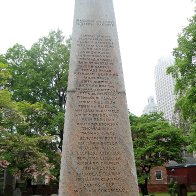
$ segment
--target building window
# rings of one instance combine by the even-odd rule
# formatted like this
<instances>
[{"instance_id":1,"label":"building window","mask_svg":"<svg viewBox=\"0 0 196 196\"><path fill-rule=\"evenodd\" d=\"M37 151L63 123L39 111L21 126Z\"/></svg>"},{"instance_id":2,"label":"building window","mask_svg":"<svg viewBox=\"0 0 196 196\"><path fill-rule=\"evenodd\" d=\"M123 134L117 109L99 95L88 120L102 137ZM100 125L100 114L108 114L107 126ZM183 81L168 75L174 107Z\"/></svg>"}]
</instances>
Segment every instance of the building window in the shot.
<instances>
[{"instance_id":1,"label":"building window","mask_svg":"<svg viewBox=\"0 0 196 196\"><path fill-rule=\"evenodd\" d=\"M162 171L157 171L155 172L156 180L162 180Z\"/></svg>"}]
</instances>

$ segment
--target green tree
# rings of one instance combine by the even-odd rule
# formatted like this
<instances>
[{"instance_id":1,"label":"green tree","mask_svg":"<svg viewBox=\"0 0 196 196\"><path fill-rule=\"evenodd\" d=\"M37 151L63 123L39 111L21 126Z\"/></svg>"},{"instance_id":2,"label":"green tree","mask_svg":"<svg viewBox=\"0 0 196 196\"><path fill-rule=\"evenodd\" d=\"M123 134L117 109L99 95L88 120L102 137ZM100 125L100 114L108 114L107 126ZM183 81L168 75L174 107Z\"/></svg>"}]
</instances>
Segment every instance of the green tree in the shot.
<instances>
[{"instance_id":1,"label":"green tree","mask_svg":"<svg viewBox=\"0 0 196 196\"><path fill-rule=\"evenodd\" d=\"M196 55L196 13L189 21L189 25L183 29L178 38L178 46L173 50L173 54L175 58L175 64L168 68L168 73L172 75L176 82L175 87L175 92L177 96L176 106L176 110L179 112L180 116L181 123L184 127L184 131L189 132L191 141L192 141L192 137L196 131L195 126L196 128L196 65L192 61L192 57ZM190 143L191 148L196 150L195 146L192 146L192 143ZM194 138L193 145L196 141L195 136Z\"/></svg>"},{"instance_id":2,"label":"green tree","mask_svg":"<svg viewBox=\"0 0 196 196\"><path fill-rule=\"evenodd\" d=\"M34 137L30 137L16 133L13 133L6 130L2 131L1 129L0 136L0 147L1 145L0 154L0 159L2 160L6 160L9 164L7 168L13 175L18 176L22 179L26 180L27 179L33 179L35 176L40 175L46 175L46 174L50 175L50 170L52 166L53 165L49 163L48 158L46 154L42 152L42 149L40 149L40 143L46 142L50 142L51 140L48 136Z\"/></svg>"},{"instance_id":3,"label":"green tree","mask_svg":"<svg viewBox=\"0 0 196 196\"><path fill-rule=\"evenodd\" d=\"M52 155L54 159L60 157L51 147L53 142L53 138L49 135L39 136L28 133L27 135L29 127L32 127L31 123L33 118L38 113L43 111L42 105L38 103L31 104L26 102L17 102L12 99L12 95L5 86L8 86L8 81L11 77L11 75L6 64L0 63L0 123L0 162L5 161L9 164L7 168L13 175L20 175L24 179L30 179L39 174L47 174L52 176L56 174L54 172L55 168L51 160Z\"/></svg>"},{"instance_id":4,"label":"green tree","mask_svg":"<svg viewBox=\"0 0 196 196\"><path fill-rule=\"evenodd\" d=\"M1 62L1 59L0 61L0 88L1 90L5 88L5 86L8 82L8 80L11 76L10 72L9 74L8 66L5 64Z\"/></svg>"},{"instance_id":5,"label":"green tree","mask_svg":"<svg viewBox=\"0 0 196 196\"><path fill-rule=\"evenodd\" d=\"M55 166L49 169L53 176L58 177L60 170L60 155L59 151L62 147L64 116L65 110L68 69L70 49L70 39L65 39L62 34L62 32L58 30L59 31L51 31L48 36L43 37L33 44L31 48L28 51L24 46L17 44L10 48L5 55L0 55L0 62L2 62L2 66L8 65L7 69L3 68L1 70L1 75L5 76L5 70L8 70L11 77L5 82L3 77L0 78L1 84L1 90L0 105L2 105L0 119L1 120L0 125L3 130L9 131L9 137L14 139L16 137L25 136L27 141L31 142L30 138L44 137L48 136L53 139L49 142L39 143L37 151L47 156L49 165L50 164Z\"/></svg>"},{"instance_id":6,"label":"green tree","mask_svg":"<svg viewBox=\"0 0 196 196\"><path fill-rule=\"evenodd\" d=\"M11 96L11 94L6 87L8 83L9 78L11 78L11 74L9 73L8 66L5 64L0 62L0 130L8 129L12 130L14 126L14 125L20 118L20 114L16 111L17 109L16 103L12 101Z\"/></svg>"},{"instance_id":7,"label":"green tree","mask_svg":"<svg viewBox=\"0 0 196 196\"><path fill-rule=\"evenodd\" d=\"M61 150L62 146L64 117L66 98L68 70L70 48L70 39L66 40L63 36L61 31L51 31L48 36L43 37L33 44L31 48L28 51L24 46L17 44L10 48L4 56L9 66L12 77L9 88L13 94L13 99L16 101L25 101L31 104L39 103L43 108L42 112L38 113L34 113L33 117L28 115L31 122L31 133L39 135L45 135L46 131L52 135L56 136L56 143Z\"/></svg>"},{"instance_id":8,"label":"green tree","mask_svg":"<svg viewBox=\"0 0 196 196\"><path fill-rule=\"evenodd\" d=\"M150 173L151 168L156 166L160 166L166 164L169 160L173 160L179 162L183 162L182 155L182 151L185 144L185 140L183 137L181 130L171 125L163 118L162 114L153 113L148 115L143 115L140 117L135 116L131 114L129 115L131 126L132 134L134 151L139 185L143 195L148 195L147 185Z\"/></svg>"},{"instance_id":9,"label":"green tree","mask_svg":"<svg viewBox=\"0 0 196 196\"><path fill-rule=\"evenodd\" d=\"M189 137L189 143L188 150L191 152L196 151L196 123L194 123L191 127L188 137Z\"/></svg>"}]
</instances>

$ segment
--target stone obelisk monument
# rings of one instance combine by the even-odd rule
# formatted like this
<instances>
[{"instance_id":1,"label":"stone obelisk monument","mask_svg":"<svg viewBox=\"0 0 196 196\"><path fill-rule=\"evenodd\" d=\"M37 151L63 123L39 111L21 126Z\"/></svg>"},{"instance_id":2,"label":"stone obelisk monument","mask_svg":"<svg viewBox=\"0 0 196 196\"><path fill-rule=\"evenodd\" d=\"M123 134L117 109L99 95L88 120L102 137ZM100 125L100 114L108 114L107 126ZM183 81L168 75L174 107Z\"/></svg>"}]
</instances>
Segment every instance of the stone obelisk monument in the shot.
<instances>
[{"instance_id":1,"label":"stone obelisk monument","mask_svg":"<svg viewBox=\"0 0 196 196\"><path fill-rule=\"evenodd\" d=\"M123 76L119 47L113 4L112 0L75 0L75 7L70 64L67 95L67 99L62 156L59 193L60 196L139 196L138 189L132 142L130 127L128 118L128 114Z\"/></svg>"}]
</instances>

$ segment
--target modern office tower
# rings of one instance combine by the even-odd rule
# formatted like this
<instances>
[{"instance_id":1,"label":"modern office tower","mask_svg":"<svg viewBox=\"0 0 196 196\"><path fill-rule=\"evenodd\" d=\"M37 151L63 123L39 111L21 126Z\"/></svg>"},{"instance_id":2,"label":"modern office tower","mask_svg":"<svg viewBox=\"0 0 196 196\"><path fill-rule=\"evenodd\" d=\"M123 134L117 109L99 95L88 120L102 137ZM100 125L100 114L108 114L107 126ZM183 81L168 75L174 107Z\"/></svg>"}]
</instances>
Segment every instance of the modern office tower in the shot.
<instances>
[{"instance_id":1,"label":"modern office tower","mask_svg":"<svg viewBox=\"0 0 196 196\"><path fill-rule=\"evenodd\" d=\"M174 94L175 83L174 80L171 75L167 75L166 71L167 67L172 66L170 65L174 64L174 58L171 56L166 56L168 57L163 57L159 59L157 64L155 67L155 89L157 104L157 108L158 112L163 112L164 114L165 119L169 120L170 122L175 124L178 125L179 123L179 118L178 114L174 113L175 102L175 98L176 98ZM189 152L185 150L183 153L183 157L189 157L190 160L188 161L190 162L192 161L192 157L196 158L196 152L190 153ZM195 164L195 160L194 158L194 162Z\"/></svg>"},{"instance_id":2,"label":"modern office tower","mask_svg":"<svg viewBox=\"0 0 196 196\"><path fill-rule=\"evenodd\" d=\"M174 112L175 102L174 87L175 83L174 80L171 75L167 75L166 71L167 67L171 66L174 62L174 60L172 56L166 56L168 57L163 57L159 59L157 64L155 67L155 87L156 97L158 109L159 112L163 112L164 114L165 119L169 120L171 122L175 123L175 117Z\"/></svg>"},{"instance_id":3,"label":"modern office tower","mask_svg":"<svg viewBox=\"0 0 196 196\"><path fill-rule=\"evenodd\" d=\"M154 98L155 97L152 96L148 97L148 104L144 107L143 114L149 114L155 112L157 112L157 106L154 100Z\"/></svg>"}]
</instances>

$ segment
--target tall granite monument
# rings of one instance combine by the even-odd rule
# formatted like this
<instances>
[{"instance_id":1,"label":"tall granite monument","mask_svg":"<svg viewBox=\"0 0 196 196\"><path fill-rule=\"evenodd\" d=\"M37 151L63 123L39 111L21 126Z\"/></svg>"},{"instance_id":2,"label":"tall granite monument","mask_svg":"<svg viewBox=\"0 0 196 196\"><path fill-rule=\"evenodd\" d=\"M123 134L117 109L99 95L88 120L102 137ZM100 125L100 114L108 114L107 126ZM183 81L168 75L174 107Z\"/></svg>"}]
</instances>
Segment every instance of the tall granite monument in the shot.
<instances>
[{"instance_id":1,"label":"tall granite monument","mask_svg":"<svg viewBox=\"0 0 196 196\"><path fill-rule=\"evenodd\" d=\"M119 47L116 25L112 0L75 0L75 9L73 29L68 86L63 145L60 180L59 195L64 196L135 196L139 195L138 191L137 180L130 127L128 118L128 114L122 68Z\"/></svg>"}]
</instances>

